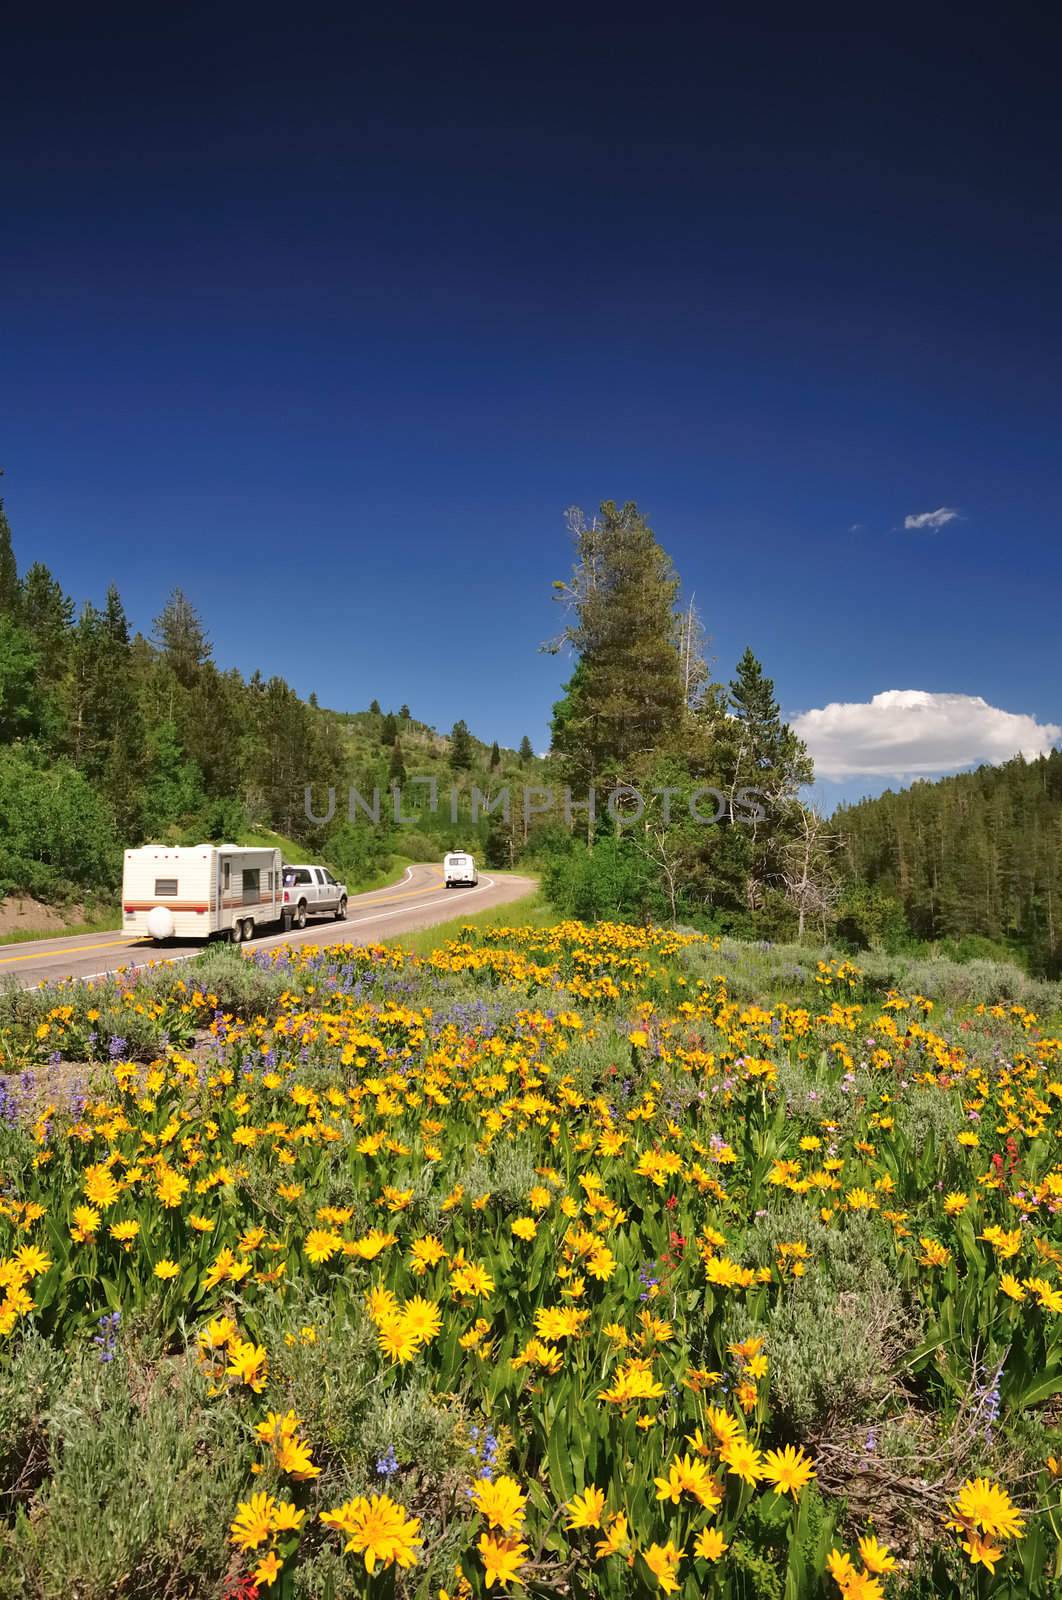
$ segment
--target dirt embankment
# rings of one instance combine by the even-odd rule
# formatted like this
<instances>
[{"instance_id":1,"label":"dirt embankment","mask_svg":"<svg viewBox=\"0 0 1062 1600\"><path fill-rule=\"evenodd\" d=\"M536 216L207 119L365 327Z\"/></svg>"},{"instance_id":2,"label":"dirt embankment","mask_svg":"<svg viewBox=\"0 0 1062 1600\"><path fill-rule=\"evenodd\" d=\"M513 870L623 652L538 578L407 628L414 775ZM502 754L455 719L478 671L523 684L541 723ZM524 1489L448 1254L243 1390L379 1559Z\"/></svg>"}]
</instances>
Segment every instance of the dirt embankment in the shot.
<instances>
[{"instance_id":1,"label":"dirt embankment","mask_svg":"<svg viewBox=\"0 0 1062 1600\"><path fill-rule=\"evenodd\" d=\"M22 932L32 933L41 932L62 933L65 928L78 925L86 921L86 908L78 903L60 908L49 905L27 896L12 895L0 899L0 935Z\"/></svg>"}]
</instances>

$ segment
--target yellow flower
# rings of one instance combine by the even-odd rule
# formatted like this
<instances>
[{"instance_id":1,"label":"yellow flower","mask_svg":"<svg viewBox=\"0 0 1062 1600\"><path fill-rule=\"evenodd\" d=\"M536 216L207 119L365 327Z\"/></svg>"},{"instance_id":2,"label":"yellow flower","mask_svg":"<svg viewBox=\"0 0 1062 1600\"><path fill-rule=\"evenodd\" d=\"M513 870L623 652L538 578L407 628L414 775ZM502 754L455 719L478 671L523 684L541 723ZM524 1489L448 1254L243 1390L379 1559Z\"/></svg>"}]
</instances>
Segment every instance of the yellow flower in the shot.
<instances>
[{"instance_id":1,"label":"yellow flower","mask_svg":"<svg viewBox=\"0 0 1062 1600\"><path fill-rule=\"evenodd\" d=\"M665 1593L673 1592L678 1589L677 1574L679 1564L685 1552L676 1548L673 1542L669 1540L666 1545L652 1544L643 1553L643 1558L650 1571L654 1575L661 1590Z\"/></svg>"},{"instance_id":2,"label":"yellow flower","mask_svg":"<svg viewBox=\"0 0 1062 1600\"><path fill-rule=\"evenodd\" d=\"M736 1437L724 1444L720 1451L720 1458L726 1465L730 1472L752 1486L763 1476L763 1462L759 1451L745 1439Z\"/></svg>"},{"instance_id":3,"label":"yellow flower","mask_svg":"<svg viewBox=\"0 0 1062 1600\"><path fill-rule=\"evenodd\" d=\"M368 1498L358 1496L335 1509L321 1513L320 1521L350 1537L344 1547L345 1552L362 1554L367 1572L371 1575L379 1562L385 1569L394 1564L406 1569L414 1564L422 1541L419 1535L420 1519L407 1516L404 1508L386 1495Z\"/></svg>"},{"instance_id":4,"label":"yellow flower","mask_svg":"<svg viewBox=\"0 0 1062 1600\"><path fill-rule=\"evenodd\" d=\"M256 1584L264 1584L268 1587L272 1586L281 1570L282 1564L274 1551L270 1551L253 1571L253 1579Z\"/></svg>"},{"instance_id":5,"label":"yellow flower","mask_svg":"<svg viewBox=\"0 0 1062 1600\"><path fill-rule=\"evenodd\" d=\"M789 1445L780 1450L767 1450L762 1467L762 1477L773 1485L779 1493L788 1493L796 1500L802 1490L815 1475L813 1463L804 1453L802 1449Z\"/></svg>"},{"instance_id":6,"label":"yellow flower","mask_svg":"<svg viewBox=\"0 0 1062 1600\"><path fill-rule=\"evenodd\" d=\"M894 1571L897 1562L890 1552L888 1546L879 1542L875 1536L868 1534L859 1540L859 1551L865 1568L872 1573L882 1574Z\"/></svg>"},{"instance_id":7,"label":"yellow flower","mask_svg":"<svg viewBox=\"0 0 1062 1600\"><path fill-rule=\"evenodd\" d=\"M1025 1523L1004 1488L983 1477L978 1477L964 1482L951 1510L954 1520L949 1526L965 1531L970 1525L993 1537L1012 1538L1021 1533Z\"/></svg>"},{"instance_id":8,"label":"yellow flower","mask_svg":"<svg viewBox=\"0 0 1062 1600\"><path fill-rule=\"evenodd\" d=\"M524 1241L531 1241L537 1235L537 1225L534 1219L530 1217L518 1217L511 1225L511 1232L518 1238Z\"/></svg>"},{"instance_id":9,"label":"yellow flower","mask_svg":"<svg viewBox=\"0 0 1062 1600\"><path fill-rule=\"evenodd\" d=\"M526 1498L516 1481L507 1475L502 1475L495 1480L477 1479L473 1489L473 1504L487 1519L490 1526L507 1534L517 1532L524 1524Z\"/></svg>"},{"instance_id":10,"label":"yellow flower","mask_svg":"<svg viewBox=\"0 0 1062 1600\"><path fill-rule=\"evenodd\" d=\"M158 1278L164 1280L170 1280L180 1275L180 1265L165 1257L154 1266L154 1275Z\"/></svg>"},{"instance_id":11,"label":"yellow flower","mask_svg":"<svg viewBox=\"0 0 1062 1600\"><path fill-rule=\"evenodd\" d=\"M378 1346L382 1353L388 1355L393 1364L404 1364L413 1359L420 1345L420 1341L416 1333L409 1327L401 1316L390 1316L379 1325L377 1337Z\"/></svg>"},{"instance_id":12,"label":"yellow flower","mask_svg":"<svg viewBox=\"0 0 1062 1600\"><path fill-rule=\"evenodd\" d=\"M721 1530L715 1527L709 1526L701 1531L694 1544L694 1554L703 1559L714 1561L719 1560L729 1546Z\"/></svg>"},{"instance_id":13,"label":"yellow flower","mask_svg":"<svg viewBox=\"0 0 1062 1600\"><path fill-rule=\"evenodd\" d=\"M500 1537L484 1532L480 1537L477 1548L484 1563L486 1585L489 1590L496 1582L504 1586L512 1582L517 1576L524 1562L528 1546L514 1537Z\"/></svg>"},{"instance_id":14,"label":"yellow flower","mask_svg":"<svg viewBox=\"0 0 1062 1600\"><path fill-rule=\"evenodd\" d=\"M604 1492L592 1485L581 1494L575 1495L568 1503L569 1518L567 1525L569 1530L588 1528L600 1528L606 1498Z\"/></svg>"},{"instance_id":15,"label":"yellow flower","mask_svg":"<svg viewBox=\"0 0 1062 1600\"><path fill-rule=\"evenodd\" d=\"M1003 1552L1001 1548L992 1544L990 1540L971 1531L968 1539L961 1541L961 1547L968 1557L972 1565L982 1564L994 1576L996 1563L1001 1559Z\"/></svg>"},{"instance_id":16,"label":"yellow flower","mask_svg":"<svg viewBox=\"0 0 1062 1600\"><path fill-rule=\"evenodd\" d=\"M268 1374L268 1358L265 1349L250 1342L236 1340L229 1348L230 1361L226 1370L229 1375L248 1386L256 1393L260 1393L265 1386Z\"/></svg>"},{"instance_id":17,"label":"yellow flower","mask_svg":"<svg viewBox=\"0 0 1062 1600\"><path fill-rule=\"evenodd\" d=\"M276 1506L275 1497L261 1492L251 1496L249 1501L239 1503L236 1516L230 1527L230 1542L245 1551L255 1549L269 1538L273 1528L273 1513Z\"/></svg>"}]
</instances>

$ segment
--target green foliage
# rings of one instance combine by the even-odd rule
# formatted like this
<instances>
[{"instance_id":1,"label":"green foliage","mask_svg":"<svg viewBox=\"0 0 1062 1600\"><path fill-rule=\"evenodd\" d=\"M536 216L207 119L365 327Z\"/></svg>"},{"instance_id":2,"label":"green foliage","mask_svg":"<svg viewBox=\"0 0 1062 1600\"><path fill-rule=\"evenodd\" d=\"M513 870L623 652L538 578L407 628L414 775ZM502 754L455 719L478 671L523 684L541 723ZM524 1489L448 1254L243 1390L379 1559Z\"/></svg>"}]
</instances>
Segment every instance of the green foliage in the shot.
<instances>
[{"instance_id":1,"label":"green foliage","mask_svg":"<svg viewBox=\"0 0 1062 1600\"><path fill-rule=\"evenodd\" d=\"M473 761L471 736L467 725L462 719L454 724L450 737L450 749L449 760L451 768L456 771L471 768Z\"/></svg>"},{"instance_id":2,"label":"green foliage","mask_svg":"<svg viewBox=\"0 0 1062 1600\"><path fill-rule=\"evenodd\" d=\"M243 1428L231 1409L211 1404L191 1356L156 1362L135 1346L127 1352L121 1340L115 1360L103 1366L91 1344L73 1363L65 1383L51 1382L46 1413L47 1475L34 1501L32 1517L20 1504L13 1523L0 1533L0 1584L5 1592L61 1600L74 1593L84 1600L102 1600L117 1593L144 1600L169 1594L196 1599L213 1595L229 1563L225 1521L216 1508L234 1504L243 1482Z\"/></svg>"},{"instance_id":3,"label":"green foliage","mask_svg":"<svg viewBox=\"0 0 1062 1600\"><path fill-rule=\"evenodd\" d=\"M901 903L911 934L922 940L960 940L970 934L1026 953L1032 971L1045 976L1062 977L1062 854L1058 850L1060 808L1062 804L1062 751L1055 750L1031 762L1019 757L998 767L987 767L931 783L924 781L839 810L834 819L850 877Z\"/></svg>"},{"instance_id":4,"label":"green foliage","mask_svg":"<svg viewBox=\"0 0 1062 1600\"><path fill-rule=\"evenodd\" d=\"M41 708L38 690L38 659L29 634L8 615L0 614L0 742L9 742L35 733L40 729Z\"/></svg>"},{"instance_id":5,"label":"green foliage","mask_svg":"<svg viewBox=\"0 0 1062 1600\"><path fill-rule=\"evenodd\" d=\"M592 849L573 839L563 851L548 855L543 873L543 887L551 903L563 914L590 921L604 918L642 920L660 897L651 864L623 836L598 839Z\"/></svg>"},{"instance_id":6,"label":"green foliage","mask_svg":"<svg viewBox=\"0 0 1062 1600\"><path fill-rule=\"evenodd\" d=\"M391 854L391 837L386 831L363 822L353 823L345 820L328 833L325 840L325 853L337 872L349 883L357 883L373 876L387 865Z\"/></svg>"},{"instance_id":7,"label":"green foliage","mask_svg":"<svg viewBox=\"0 0 1062 1600\"><path fill-rule=\"evenodd\" d=\"M120 870L120 846L115 834L112 814L84 776L65 759L48 766L28 751L18 746L0 750L0 891L26 890L44 896L64 896L86 889L116 885Z\"/></svg>"}]
</instances>

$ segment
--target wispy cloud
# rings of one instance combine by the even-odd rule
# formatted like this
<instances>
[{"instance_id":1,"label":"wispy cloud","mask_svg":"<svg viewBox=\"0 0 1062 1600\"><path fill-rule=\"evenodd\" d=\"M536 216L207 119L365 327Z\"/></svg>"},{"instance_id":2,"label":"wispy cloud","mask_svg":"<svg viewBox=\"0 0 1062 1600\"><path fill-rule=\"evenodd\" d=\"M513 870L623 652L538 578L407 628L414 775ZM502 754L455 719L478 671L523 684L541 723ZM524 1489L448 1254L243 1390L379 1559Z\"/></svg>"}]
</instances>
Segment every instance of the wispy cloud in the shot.
<instances>
[{"instance_id":1,"label":"wispy cloud","mask_svg":"<svg viewBox=\"0 0 1062 1600\"><path fill-rule=\"evenodd\" d=\"M936 510L907 515L904 520L904 530L913 530L938 529L958 518L959 513L957 509L942 506Z\"/></svg>"},{"instance_id":2,"label":"wispy cloud","mask_svg":"<svg viewBox=\"0 0 1062 1600\"><path fill-rule=\"evenodd\" d=\"M865 703L835 703L805 712L794 720L793 727L807 743L819 777L836 780L859 776L903 777L953 771L976 764L1002 762L1020 753L1028 759L1047 753L1062 736L1062 726L1039 723L1033 715L1008 712L990 705L981 696L894 689L881 692Z\"/></svg>"}]
</instances>

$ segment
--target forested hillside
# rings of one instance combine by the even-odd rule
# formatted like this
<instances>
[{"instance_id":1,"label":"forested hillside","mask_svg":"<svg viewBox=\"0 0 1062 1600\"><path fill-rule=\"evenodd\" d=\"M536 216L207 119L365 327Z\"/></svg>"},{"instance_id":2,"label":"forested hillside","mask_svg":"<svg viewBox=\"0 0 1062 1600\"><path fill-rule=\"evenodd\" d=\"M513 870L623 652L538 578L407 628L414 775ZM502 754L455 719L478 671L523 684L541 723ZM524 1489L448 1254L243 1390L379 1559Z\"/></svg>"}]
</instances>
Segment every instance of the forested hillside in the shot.
<instances>
[{"instance_id":1,"label":"forested hillside","mask_svg":"<svg viewBox=\"0 0 1062 1600\"><path fill-rule=\"evenodd\" d=\"M1056 977L1062 969L1062 751L1028 762L1022 759L933 782L924 782L839 810L832 821L844 843L843 855L848 877L899 903L911 934L926 941L975 935L1010 945L1025 954L1033 971Z\"/></svg>"},{"instance_id":2,"label":"forested hillside","mask_svg":"<svg viewBox=\"0 0 1062 1600\"><path fill-rule=\"evenodd\" d=\"M383 867L395 853L435 857L454 832L448 813L425 815L398 837L384 805L379 828L347 820L347 793L352 783L368 795L403 775L407 748L417 770L436 768L451 772L459 783L490 782L504 765L521 768L520 754L484 745L460 722L447 739L412 718L409 708L345 715L302 700L280 676L248 678L215 662L209 639L190 599L178 590L162 605L150 638L132 631L116 586L77 608L56 577L40 561L19 572L8 522L0 502L0 894L27 893L46 900L83 899L112 893L119 880L122 849L147 840L240 839L267 828L306 849L318 851L356 883ZM329 823L315 828L305 816L304 788L311 781L322 816L329 785L337 790L337 811ZM533 764L528 745L522 765Z\"/></svg>"}]
</instances>

